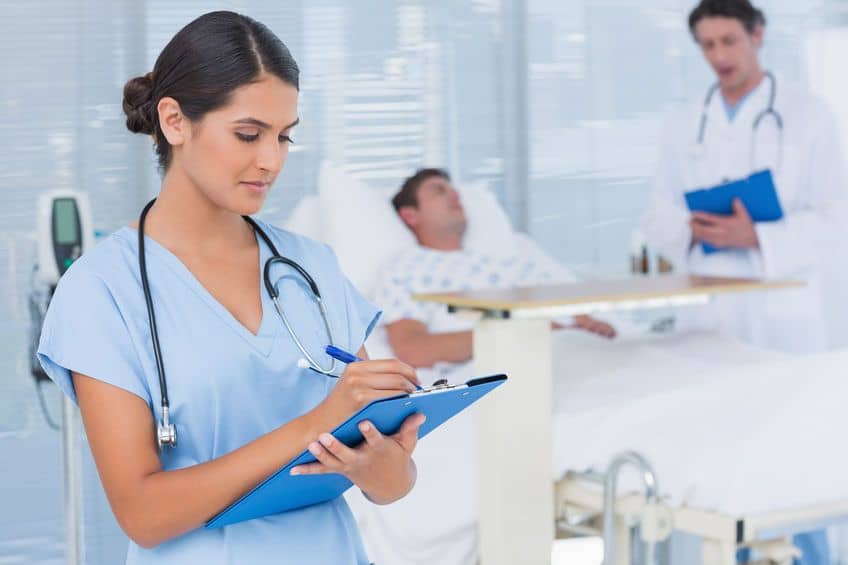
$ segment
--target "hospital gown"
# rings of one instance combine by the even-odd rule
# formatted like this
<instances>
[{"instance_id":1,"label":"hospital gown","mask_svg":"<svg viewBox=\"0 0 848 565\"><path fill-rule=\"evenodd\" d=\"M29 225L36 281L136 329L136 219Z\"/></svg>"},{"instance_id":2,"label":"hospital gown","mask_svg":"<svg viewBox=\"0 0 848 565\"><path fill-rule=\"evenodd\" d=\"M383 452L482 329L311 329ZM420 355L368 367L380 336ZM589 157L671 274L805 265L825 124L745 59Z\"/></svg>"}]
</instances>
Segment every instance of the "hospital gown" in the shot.
<instances>
[{"instance_id":1,"label":"hospital gown","mask_svg":"<svg viewBox=\"0 0 848 565\"><path fill-rule=\"evenodd\" d=\"M473 321L448 314L446 307L436 303L413 301L412 294L495 289L568 283L576 281L573 274L542 252L530 247L501 257L472 250L443 251L417 246L395 258L382 274L374 298L383 309L383 321L386 325L405 318L423 322L431 332L443 332L469 330L473 327Z\"/></svg>"},{"instance_id":2,"label":"hospital gown","mask_svg":"<svg viewBox=\"0 0 848 565\"><path fill-rule=\"evenodd\" d=\"M336 380L296 366L301 355L283 326L259 278L263 314L259 331L254 335L208 292L177 257L148 237L145 241L149 278L167 378L171 417L177 429L177 446L160 452L164 470L179 469L203 463L222 456L315 408L329 393ZM160 390L138 265L138 232L125 227L110 236L76 262L61 279L45 319L38 355L46 372L72 400L77 401L69 371L81 373L139 396L161 419ZM214 529L196 529L149 550L130 542L127 558L128 564L305 564L368 564L356 525L343 497L322 504ZM370 332L379 314L375 307L363 299L343 275L330 248L303 237L261 223L280 251L300 264L313 276L323 296L336 345L357 352ZM316 303L302 278L278 263L272 271L272 281L278 281L282 304L299 338L320 363L329 363L322 353L327 339ZM260 242L260 268L271 255L267 246Z\"/></svg>"},{"instance_id":3,"label":"hospital gown","mask_svg":"<svg viewBox=\"0 0 848 565\"><path fill-rule=\"evenodd\" d=\"M381 565L472 565L478 561L476 480L477 470L474 407L454 417L418 444L415 458L419 473L416 486L407 497L389 506L368 505L360 495L349 496L371 556ZM405 250L381 272L374 297L384 312L383 321L390 323L403 319L412 319L424 323L433 333L470 330L473 324L468 319L448 314L444 305L412 301L411 296L415 293L491 289L563 283L575 281L571 273L532 245L518 245L519 252L498 256L471 250L445 252L422 247ZM418 377L427 385L444 376L452 383L465 381L474 374L470 363L455 364L439 363L432 369L417 369ZM374 337L380 338L385 329L379 328Z\"/></svg>"}]
</instances>

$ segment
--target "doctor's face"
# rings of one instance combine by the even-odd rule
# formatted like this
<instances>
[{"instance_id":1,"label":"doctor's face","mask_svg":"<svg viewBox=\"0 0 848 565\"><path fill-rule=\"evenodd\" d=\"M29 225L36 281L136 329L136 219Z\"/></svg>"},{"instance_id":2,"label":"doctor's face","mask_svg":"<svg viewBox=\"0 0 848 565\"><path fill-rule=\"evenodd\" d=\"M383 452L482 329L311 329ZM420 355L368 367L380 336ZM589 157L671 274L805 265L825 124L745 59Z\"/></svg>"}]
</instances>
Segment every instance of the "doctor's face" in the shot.
<instances>
[{"instance_id":1,"label":"doctor's face","mask_svg":"<svg viewBox=\"0 0 848 565\"><path fill-rule=\"evenodd\" d=\"M194 186L219 207L244 215L257 212L264 202L288 155L292 129L296 125L298 92L296 88L271 75L266 75L258 81L242 86L233 91L228 104L203 116L199 121L188 124L186 137L182 144L174 149L174 160L171 165L181 167Z\"/></svg>"},{"instance_id":2,"label":"doctor's face","mask_svg":"<svg viewBox=\"0 0 848 565\"><path fill-rule=\"evenodd\" d=\"M695 37L706 59L716 74L722 90L732 92L747 88L759 75L758 51L763 41L763 29L760 25L752 34L748 32L740 20L727 17L707 17L701 19L695 26Z\"/></svg>"}]
</instances>

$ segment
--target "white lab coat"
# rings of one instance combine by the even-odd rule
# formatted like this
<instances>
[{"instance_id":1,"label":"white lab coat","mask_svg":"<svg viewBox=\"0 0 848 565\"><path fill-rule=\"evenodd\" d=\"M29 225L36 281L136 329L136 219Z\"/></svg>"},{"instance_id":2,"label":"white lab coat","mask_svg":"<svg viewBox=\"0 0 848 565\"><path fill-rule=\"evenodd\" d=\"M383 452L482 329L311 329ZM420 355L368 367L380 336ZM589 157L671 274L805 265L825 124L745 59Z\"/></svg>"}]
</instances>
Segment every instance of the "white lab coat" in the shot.
<instances>
[{"instance_id":1,"label":"white lab coat","mask_svg":"<svg viewBox=\"0 0 848 565\"><path fill-rule=\"evenodd\" d=\"M716 92L707 111L708 118L701 155L694 151L703 102L673 113L665 129L649 208L641 225L650 246L673 262L677 271L700 275L804 280L807 284L803 289L719 296L708 306L682 309L677 314L682 326L714 329L754 345L787 352L808 353L824 349L827 343L820 281L823 262L833 258L848 228L848 211L843 156L834 117L822 101L809 94L793 88L777 78L775 107L783 119L782 164L778 165L780 137L773 117L765 117L755 135L752 126L757 115L767 107L770 82L765 78L743 103L732 123L728 120L720 92ZM691 246L690 214L684 201L684 192L744 177L763 168L771 168L784 215L781 221L755 224L760 246L758 250L734 250L705 255L699 245ZM750 143L756 134L753 165Z\"/></svg>"}]
</instances>

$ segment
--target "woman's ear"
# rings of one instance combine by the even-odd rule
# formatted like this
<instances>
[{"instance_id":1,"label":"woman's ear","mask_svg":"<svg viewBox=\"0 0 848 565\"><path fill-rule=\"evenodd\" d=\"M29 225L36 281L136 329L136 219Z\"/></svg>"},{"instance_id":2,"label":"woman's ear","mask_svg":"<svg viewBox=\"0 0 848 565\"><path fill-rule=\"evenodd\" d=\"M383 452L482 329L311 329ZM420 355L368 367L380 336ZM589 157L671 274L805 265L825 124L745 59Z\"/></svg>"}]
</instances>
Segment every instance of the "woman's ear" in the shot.
<instances>
[{"instance_id":1,"label":"woman's ear","mask_svg":"<svg viewBox=\"0 0 848 565\"><path fill-rule=\"evenodd\" d=\"M189 123L186 117L182 113L179 103L173 98L169 97L162 97L157 106L160 127L164 136L171 146L178 146L184 143L189 133Z\"/></svg>"}]
</instances>

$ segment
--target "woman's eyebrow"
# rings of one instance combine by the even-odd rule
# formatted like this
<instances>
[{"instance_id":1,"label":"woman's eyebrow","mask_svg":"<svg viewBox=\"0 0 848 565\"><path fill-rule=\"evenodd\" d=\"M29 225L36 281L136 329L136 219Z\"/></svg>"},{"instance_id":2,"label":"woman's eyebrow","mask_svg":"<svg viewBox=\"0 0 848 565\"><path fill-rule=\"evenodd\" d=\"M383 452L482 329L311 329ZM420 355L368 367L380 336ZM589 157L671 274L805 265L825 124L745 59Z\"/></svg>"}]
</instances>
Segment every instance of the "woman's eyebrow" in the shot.
<instances>
[{"instance_id":1,"label":"woman's eyebrow","mask_svg":"<svg viewBox=\"0 0 848 565\"><path fill-rule=\"evenodd\" d=\"M252 117L235 120L233 123L248 125L253 125L261 128L262 129L271 129L271 125L267 123ZM299 116L296 120L284 128L282 129L289 129L297 125L300 121Z\"/></svg>"}]
</instances>

